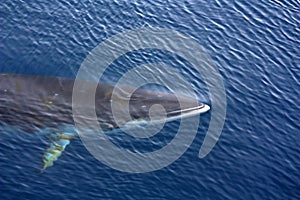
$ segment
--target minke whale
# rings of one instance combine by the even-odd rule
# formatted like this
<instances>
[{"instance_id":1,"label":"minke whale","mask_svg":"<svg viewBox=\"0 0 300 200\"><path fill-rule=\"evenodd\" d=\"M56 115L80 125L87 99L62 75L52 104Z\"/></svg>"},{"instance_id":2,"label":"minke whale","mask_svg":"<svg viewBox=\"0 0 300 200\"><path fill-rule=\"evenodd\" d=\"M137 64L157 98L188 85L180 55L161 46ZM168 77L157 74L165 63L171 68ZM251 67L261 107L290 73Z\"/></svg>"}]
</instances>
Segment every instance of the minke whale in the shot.
<instances>
[{"instance_id":1,"label":"minke whale","mask_svg":"<svg viewBox=\"0 0 300 200\"><path fill-rule=\"evenodd\" d=\"M28 133L37 133L43 130L49 138L51 142L49 148L47 148L42 156L42 164L40 172L44 171L47 167L52 166L54 161L60 156L72 139L78 136L77 131L67 131L59 127L74 125L72 110L72 94L75 79L55 77L31 75L9 74L0 74L0 126L8 125L16 127ZM119 128L128 124L135 124L140 121L146 122L150 120L149 110L153 105L158 104L163 106L165 110L165 115L163 116L158 112L156 118L159 123L160 117L164 117L169 121L206 112L211 108L207 105L199 102L194 99L183 97L179 97L182 104L179 103L177 96L171 93L140 89L135 90L130 97L126 92L130 86L118 86L120 91L116 97L112 98L112 91L114 90L115 84L100 82L95 93L95 104L97 119L103 131L108 131ZM121 118L116 122L112 113L111 102L117 102L117 109L115 110ZM129 103L129 116L124 112L123 103ZM82 80L82 84L89 84L89 81ZM90 105L82 105L83 108Z\"/></svg>"}]
</instances>

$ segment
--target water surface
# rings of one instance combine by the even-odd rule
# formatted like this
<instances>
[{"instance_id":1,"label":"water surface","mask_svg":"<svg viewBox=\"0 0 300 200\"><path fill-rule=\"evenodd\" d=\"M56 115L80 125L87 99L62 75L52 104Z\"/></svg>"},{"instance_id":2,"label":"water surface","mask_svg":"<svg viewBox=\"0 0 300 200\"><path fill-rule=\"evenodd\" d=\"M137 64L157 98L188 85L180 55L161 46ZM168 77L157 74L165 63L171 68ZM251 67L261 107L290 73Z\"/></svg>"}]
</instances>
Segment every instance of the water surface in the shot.
<instances>
[{"instance_id":1,"label":"water surface","mask_svg":"<svg viewBox=\"0 0 300 200\"><path fill-rule=\"evenodd\" d=\"M0 72L57 76L74 78L83 60L94 47L109 37L126 30L148 26L167 28L178 31L193 38L206 49L213 59L223 78L227 96L227 116L222 134L217 144L211 153L203 159L198 159L198 153L209 123L210 113L202 116L197 136L191 146L180 159L164 169L146 174L129 174L114 170L98 162L85 148L79 140L74 140L54 166L41 175L34 172L40 167L40 158L44 150L49 145L47 139L41 136L21 132L8 127L1 127L0 148L1 189L0 195L1 199L59 199L93 199L97 198L114 199L252 199L300 199L300 139L299 130L300 108L299 104L300 94L299 16L300 6L299 1L247 1L243 0L229 1L171 1L167 2L153 1L48 1L44 0L30 1L11 0L0 3L0 19L1 23L0 40ZM146 50L138 53L134 52L117 60L112 66L112 71L107 73L107 77L114 80L127 69L135 65L154 61L166 63L179 70L190 80L201 100L209 102L209 97L201 76L190 69L188 64L173 55L163 55L153 50ZM178 126L178 121L167 126L161 140L167 142ZM145 151L152 148L141 142L134 147Z\"/></svg>"}]
</instances>

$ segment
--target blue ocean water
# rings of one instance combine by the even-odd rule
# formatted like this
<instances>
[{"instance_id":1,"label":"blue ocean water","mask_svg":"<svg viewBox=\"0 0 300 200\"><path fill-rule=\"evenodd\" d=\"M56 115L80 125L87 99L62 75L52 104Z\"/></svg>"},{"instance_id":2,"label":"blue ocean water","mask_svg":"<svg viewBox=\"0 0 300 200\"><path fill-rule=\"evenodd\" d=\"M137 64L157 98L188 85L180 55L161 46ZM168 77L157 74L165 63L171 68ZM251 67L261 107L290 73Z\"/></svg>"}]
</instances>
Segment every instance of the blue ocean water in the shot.
<instances>
[{"instance_id":1,"label":"blue ocean water","mask_svg":"<svg viewBox=\"0 0 300 200\"><path fill-rule=\"evenodd\" d=\"M210 1L119 1L55 1L37 0L33 1L5 0L0 5L0 73L12 73L75 77L80 65L92 49L109 37L129 29L145 27L160 27L178 31L191 37L206 49L222 75L227 95L227 114L221 137L211 153L203 159L198 159L198 153L207 129L210 117L209 113L202 116L197 136L192 144L182 157L170 165L158 171L142 174L133 174L116 171L97 161L85 148L80 140L74 140L54 166L41 175L35 173L40 164L40 157L49 144L44 137L1 127L0 148L0 199L100 199L273 199L300 199L300 193L300 111L299 101L300 97L300 56L299 52L300 40L300 4L298 0L284 1L247 1L243 0L229 1L218 0ZM180 69L190 80L203 100L209 102L208 94L203 94L204 85L200 77L186 65L181 66L176 57L168 55L163 57L164 61ZM113 79L113 75L120 73L134 61L139 64L150 59L143 54L151 55L153 60L161 58L155 53L146 51L141 54L132 54L131 58L117 61L114 69L120 69L107 74ZM179 125L175 122L168 127L170 134ZM142 143L140 148L148 148Z\"/></svg>"}]
</instances>

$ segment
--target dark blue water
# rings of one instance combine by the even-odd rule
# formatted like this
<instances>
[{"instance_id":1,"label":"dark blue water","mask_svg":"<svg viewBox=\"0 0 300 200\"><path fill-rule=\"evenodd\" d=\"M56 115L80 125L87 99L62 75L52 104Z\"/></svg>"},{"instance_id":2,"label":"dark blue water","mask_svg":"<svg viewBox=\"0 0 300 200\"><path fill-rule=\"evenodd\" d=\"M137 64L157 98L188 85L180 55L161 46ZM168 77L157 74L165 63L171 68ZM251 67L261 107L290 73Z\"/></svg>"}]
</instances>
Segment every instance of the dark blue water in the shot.
<instances>
[{"instance_id":1,"label":"dark blue water","mask_svg":"<svg viewBox=\"0 0 300 200\"><path fill-rule=\"evenodd\" d=\"M300 56L299 52L300 40L300 4L298 0L284 1L248 1L244 0L230 1L171 1L167 2L153 1L60 1L32 0L27 1L5 0L0 3L0 72L74 77L82 62L93 48L109 37L126 30L149 26L166 28L178 31L193 38L207 50L222 75L227 95L227 116L222 134L217 144L211 153L203 159L198 159L198 153L209 123L209 113L202 116L199 130L194 142L182 157L169 166L158 171L142 174L132 174L116 171L97 161L85 148L79 139L73 141L55 165L42 174L35 174L40 165L40 158L49 141L41 136L1 127L0 148L0 199L143 199L300 199L300 193ZM203 82L186 66L176 65L176 57L169 56L169 62L182 71L190 78L198 94L202 93ZM132 65L133 59L115 62L121 73L125 66ZM203 94L203 101L209 101L207 94ZM145 55L142 61L148 62ZM140 148L147 148L142 143ZM169 132L173 131L171 123Z\"/></svg>"}]
</instances>

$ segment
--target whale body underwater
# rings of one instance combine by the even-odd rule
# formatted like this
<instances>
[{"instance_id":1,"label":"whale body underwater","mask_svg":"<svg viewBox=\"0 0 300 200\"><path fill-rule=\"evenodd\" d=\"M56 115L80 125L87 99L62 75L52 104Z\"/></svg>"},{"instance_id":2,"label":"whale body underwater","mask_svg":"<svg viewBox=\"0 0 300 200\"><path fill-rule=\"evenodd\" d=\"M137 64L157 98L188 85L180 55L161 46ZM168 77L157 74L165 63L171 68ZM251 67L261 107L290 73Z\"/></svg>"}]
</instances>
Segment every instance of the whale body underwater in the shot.
<instances>
[{"instance_id":1,"label":"whale body underwater","mask_svg":"<svg viewBox=\"0 0 300 200\"><path fill-rule=\"evenodd\" d=\"M56 77L31 75L9 74L0 74L0 126L10 125L29 133L38 133L42 130L50 138L51 142L50 146L45 151L42 157L42 165L40 172L44 171L47 167L52 166L54 161L60 156L72 139L78 136L76 129L73 131L67 131L60 127L74 125L72 109L72 96L75 79ZM132 93L128 93L133 89L128 86L118 86L117 90L114 83L109 83L99 82L95 94L95 111L97 115L97 120L101 127L102 131L109 131L130 124L133 126L139 122L150 122L154 117L157 122L173 120L200 114L206 112L211 108L208 105L201 103L194 99L165 92L142 89L137 89ZM159 108L149 113L153 105L162 105L164 109L163 115ZM129 104L129 115L126 111L124 104ZM90 85L89 81L82 80L82 85ZM118 114L118 121L115 120L113 113ZM92 105L82 105L82 110L88 107ZM116 105L112 111L112 103ZM116 95L111 95L116 91Z\"/></svg>"}]
</instances>

